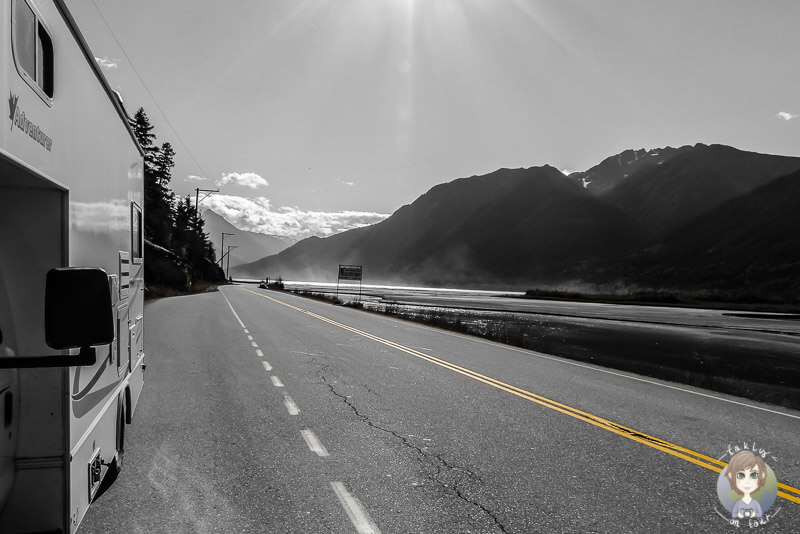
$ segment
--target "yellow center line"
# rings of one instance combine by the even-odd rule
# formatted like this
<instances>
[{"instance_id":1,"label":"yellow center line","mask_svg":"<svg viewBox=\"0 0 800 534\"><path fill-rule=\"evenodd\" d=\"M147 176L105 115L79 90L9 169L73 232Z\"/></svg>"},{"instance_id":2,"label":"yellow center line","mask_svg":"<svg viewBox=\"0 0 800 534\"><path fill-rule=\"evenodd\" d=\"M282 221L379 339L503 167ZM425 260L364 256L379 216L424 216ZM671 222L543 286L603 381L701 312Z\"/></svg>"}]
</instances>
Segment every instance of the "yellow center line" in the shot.
<instances>
[{"instance_id":1,"label":"yellow center line","mask_svg":"<svg viewBox=\"0 0 800 534\"><path fill-rule=\"evenodd\" d=\"M717 473L721 472L727 464L723 461L644 433L604 418L517 387L438 358L333 320L323 316L255 291L244 289L253 294L358 335L385 345L486 384L551 409L666 453ZM777 495L790 501L800 504L800 489L778 482L779 489Z\"/></svg>"}]
</instances>

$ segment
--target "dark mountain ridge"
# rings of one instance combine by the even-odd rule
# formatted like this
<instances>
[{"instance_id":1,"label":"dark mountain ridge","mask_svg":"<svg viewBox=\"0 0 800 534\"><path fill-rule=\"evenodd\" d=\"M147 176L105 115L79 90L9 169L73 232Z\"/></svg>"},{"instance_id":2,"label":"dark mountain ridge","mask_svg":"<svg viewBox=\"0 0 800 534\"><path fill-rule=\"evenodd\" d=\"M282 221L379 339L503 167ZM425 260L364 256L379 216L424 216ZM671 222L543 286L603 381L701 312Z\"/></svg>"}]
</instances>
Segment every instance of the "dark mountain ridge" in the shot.
<instances>
[{"instance_id":1,"label":"dark mountain ridge","mask_svg":"<svg viewBox=\"0 0 800 534\"><path fill-rule=\"evenodd\" d=\"M727 146L698 144L690 149L682 149L662 164L644 169L631 175L616 187L601 196L605 200L623 211L642 224L642 228L650 235L657 237L665 235L685 223L735 197L746 193L777 178L800 168L800 158L760 154L743 151Z\"/></svg>"},{"instance_id":2,"label":"dark mountain ridge","mask_svg":"<svg viewBox=\"0 0 800 534\"><path fill-rule=\"evenodd\" d=\"M592 196L553 167L545 166L526 169L502 169L487 175L460 179L434 187L411 204L398 209L391 217L372 226L349 231L324 239L308 239L278 254L238 268L237 273L255 275L268 272L315 273L327 280L336 276L336 265L343 263L363 264L372 276L383 281L401 280L425 283L444 281L467 283L488 276L520 281L536 277L552 278L552 274L577 261L584 261L588 255L604 258L626 253L641 246L644 242L633 221L617 209Z\"/></svg>"},{"instance_id":3,"label":"dark mountain ridge","mask_svg":"<svg viewBox=\"0 0 800 534\"><path fill-rule=\"evenodd\" d=\"M607 158L597 165L584 172L577 172L570 174L569 178L582 185L593 194L600 195L607 193L632 175L661 165L673 157L693 148L687 145L679 148L665 147L666 148L647 150L643 149L633 150L626 150L621 153Z\"/></svg>"},{"instance_id":4,"label":"dark mountain ridge","mask_svg":"<svg viewBox=\"0 0 800 534\"><path fill-rule=\"evenodd\" d=\"M685 224L667 236L640 261L639 268L632 277L635 282L653 287L674 287L713 291L732 291L744 296L762 295L774 300L791 295L800 299L800 186L800 170L772 181L744 195L735 198Z\"/></svg>"}]
</instances>

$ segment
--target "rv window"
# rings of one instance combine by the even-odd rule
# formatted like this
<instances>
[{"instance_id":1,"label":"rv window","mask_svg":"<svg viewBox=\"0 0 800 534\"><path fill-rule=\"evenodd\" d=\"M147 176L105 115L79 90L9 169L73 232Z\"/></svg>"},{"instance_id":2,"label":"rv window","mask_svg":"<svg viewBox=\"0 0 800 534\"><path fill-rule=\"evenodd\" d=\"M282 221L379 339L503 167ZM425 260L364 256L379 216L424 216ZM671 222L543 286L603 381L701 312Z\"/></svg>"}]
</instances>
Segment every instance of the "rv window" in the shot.
<instances>
[{"instance_id":1,"label":"rv window","mask_svg":"<svg viewBox=\"0 0 800 534\"><path fill-rule=\"evenodd\" d=\"M54 93L54 83L53 79L54 67L54 53L52 39L42 23L38 21L35 13L25 0L14 0L13 33L14 53L18 66L23 72L23 77L33 87L41 91L40 95L52 98Z\"/></svg>"},{"instance_id":2,"label":"rv window","mask_svg":"<svg viewBox=\"0 0 800 534\"><path fill-rule=\"evenodd\" d=\"M53 97L53 50L52 41L49 35L42 25L38 23L37 56L38 60L36 81L48 97Z\"/></svg>"},{"instance_id":3,"label":"rv window","mask_svg":"<svg viewBox=\"0 0 800 534\"><path fill-rule=\"evenodd\" d=\"M133 202L132 207L131 234L132 238L131 257L134 263L140 263L142 258L142 217L141 208Z\"/></svg>"},{"instance_id":4,"label":"rv window","mask_svg":"<svg viewBox=\"0 0 800 534\"><path fill-rule=\"evenodd\" d=\"M35 35L36 25L34 13L24 0L16 0L14 12L14 51L18 64L32 79L36 70L36 56Z\"/></svg>"}]
</instances>

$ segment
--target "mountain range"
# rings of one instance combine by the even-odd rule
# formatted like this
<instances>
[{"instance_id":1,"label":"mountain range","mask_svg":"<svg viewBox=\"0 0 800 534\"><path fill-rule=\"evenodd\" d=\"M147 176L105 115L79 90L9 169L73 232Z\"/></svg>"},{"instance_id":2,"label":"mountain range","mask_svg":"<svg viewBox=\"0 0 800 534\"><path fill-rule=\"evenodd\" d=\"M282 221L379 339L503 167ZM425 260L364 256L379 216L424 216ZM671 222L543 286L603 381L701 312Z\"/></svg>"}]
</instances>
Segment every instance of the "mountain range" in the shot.
<instances>
[{"instance_id":1,"label":"mountain range","mask_svg":"<svg viewBox=\"0 0 800 534\"><path fill-rule=\"evenodd\" d=\"M799 289L800 241L797 210L800 200L800 158L752 153L726 146L699 144L677 148L629 150L611 157L588 170L567 176L549 165L524 169L502 169L486 175L458 179L435 187L382 222L325 238L309 238L276 254L230 270L238 276L336 281L337 264L363 264L365 281L441 285L612 290L707 290L778 294Z\"/></svg>"},{"instance_id":2,"label":"mountain range","mask_svg":"<svg viewBox=\"0 0 800 534\"><path fill-rule=\"evenodd\" d=\"M218 261L227 251L228 244L237 247L230 250L230 266L232 267L252 262L264 257L278 253L288 247L291 243L284 239L274 236L238 229L221 216L212 210L208 209L203 212L204 228L217 253ZM222 246L222 232L234 235L225 235L225 251ZM223 267L227 266L228 260L226 256Z\"/></svg>"}]
</instances>

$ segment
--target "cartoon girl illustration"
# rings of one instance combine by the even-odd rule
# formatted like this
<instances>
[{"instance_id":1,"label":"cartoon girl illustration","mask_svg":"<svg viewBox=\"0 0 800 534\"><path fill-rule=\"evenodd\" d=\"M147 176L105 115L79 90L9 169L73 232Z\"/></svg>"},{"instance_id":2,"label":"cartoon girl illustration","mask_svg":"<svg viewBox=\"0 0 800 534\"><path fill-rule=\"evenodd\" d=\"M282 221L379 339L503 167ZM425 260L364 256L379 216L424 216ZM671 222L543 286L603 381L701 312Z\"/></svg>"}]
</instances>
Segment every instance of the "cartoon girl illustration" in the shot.
<instances>
[{"instance_id":1,"label":"cartoon girl illustration","mask_svg":"<svg viewBox=\"0 0 800 534\"><path fill-rule=\"evenodd\" d=\"M752 495L765 485L767 476L767 470L764 462L761 457L748 450L742 450L733 455L728 465L726 476L732 490L743 497L734 503L731 516L733 519L744 518L760 518L763 514L760 503Z\"/></svg>"}]
</instances>

